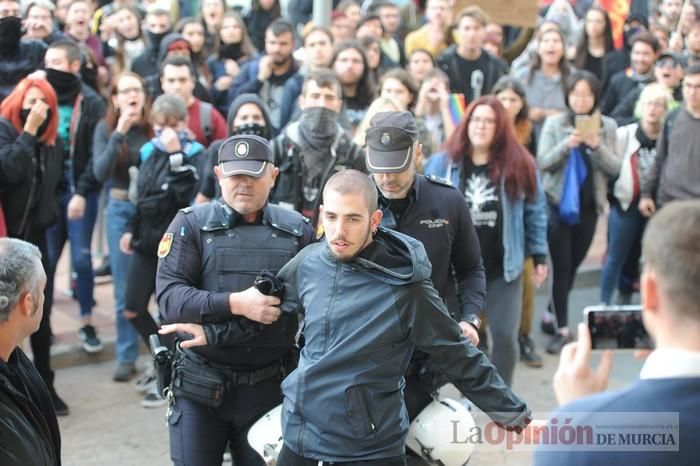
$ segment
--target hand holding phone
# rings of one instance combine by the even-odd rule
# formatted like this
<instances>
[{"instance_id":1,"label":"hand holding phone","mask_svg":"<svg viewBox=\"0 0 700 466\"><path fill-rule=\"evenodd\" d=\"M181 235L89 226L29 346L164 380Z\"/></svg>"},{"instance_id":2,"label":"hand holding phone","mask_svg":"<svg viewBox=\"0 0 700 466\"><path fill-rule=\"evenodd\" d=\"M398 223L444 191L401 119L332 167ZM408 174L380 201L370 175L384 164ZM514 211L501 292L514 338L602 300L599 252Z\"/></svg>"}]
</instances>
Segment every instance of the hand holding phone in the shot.
<instances>
[{"instance_id":1,"label":"hand holding phone","mask_svg":"<svg viewBox=\"0 0 700 466\"><path fill-rule=\"evenodd\" d=\"M636 350L653 348L653 343L643 324L641 306L592 306L584 309L585 322L591 335L591 346L593 350L603 349L622 350Z\"/></svg>"}]
</instances>

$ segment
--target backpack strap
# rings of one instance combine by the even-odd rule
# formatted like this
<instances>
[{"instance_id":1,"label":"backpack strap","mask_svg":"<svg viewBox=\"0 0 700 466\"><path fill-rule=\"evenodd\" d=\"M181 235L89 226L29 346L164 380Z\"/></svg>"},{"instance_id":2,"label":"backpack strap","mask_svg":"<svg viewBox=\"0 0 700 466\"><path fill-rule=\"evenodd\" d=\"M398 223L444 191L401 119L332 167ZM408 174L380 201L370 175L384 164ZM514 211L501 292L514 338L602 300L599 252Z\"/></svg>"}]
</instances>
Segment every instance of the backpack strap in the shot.
<instances>
[{"instance_id":1,"label":"backpack strap","mask_svg":"<svg viewBox=\"0 0 700 466\"><path fill-rule=\"evenodd\" d=\"M200 125L201 129L204 133L207 144L211 144L212 128L212 112L213 108L211 104L201 101L200 106Z\"/></svg>"}]
</instances>

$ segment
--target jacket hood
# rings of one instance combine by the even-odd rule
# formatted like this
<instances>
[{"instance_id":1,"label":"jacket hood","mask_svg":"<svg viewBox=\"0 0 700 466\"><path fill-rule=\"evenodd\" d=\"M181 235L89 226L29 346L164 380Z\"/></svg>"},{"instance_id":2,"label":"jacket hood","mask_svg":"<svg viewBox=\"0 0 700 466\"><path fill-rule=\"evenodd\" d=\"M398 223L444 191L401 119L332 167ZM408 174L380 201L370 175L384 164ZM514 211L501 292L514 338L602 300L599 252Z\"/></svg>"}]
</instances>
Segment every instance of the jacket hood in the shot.
<instances>
[{"instance_id":1,"label":"jacket hood","mask_svg":"<svg viewBox=\"0 0 700 466\"><path fill-rule=\"evenodd\" d=\"M165 60L169 46L174 42L178 40L187 41L181 33L173 32L168 34L161 40L158 55L157 63L160 64ZM191 49L190 52L191 55Z\"/></svg>"},{"instance_id":2,"label":"jacket hood","mask_svg":"<svg viewBox=\"0 0 700 466\"><path fill-rule=\"evenodd\" d=\"M390 229L379 227L372 243L362 251L358 255L353 261L360 266L367 272L386 283L399 285L419 282L431 276L432 267L422 243L416 239Z\"/></svg>"},{"instance_id":3,"label":"jacket hood","mask_svg":"<svg viewBox=\"0 0 700 466\"><path fill-rule=\"evenodd\" d=\"M232 102L227 115L227 132L230 137L232 134L232 123L234 118L240 107L248 103L252 103L258 106L261 110L267 129L268 127L269 135L272 137L274 133L274 129L271 123L269 112L266 105L258 95L250 93L246 93L238 96Z\"/></svg>"}]
</instances>

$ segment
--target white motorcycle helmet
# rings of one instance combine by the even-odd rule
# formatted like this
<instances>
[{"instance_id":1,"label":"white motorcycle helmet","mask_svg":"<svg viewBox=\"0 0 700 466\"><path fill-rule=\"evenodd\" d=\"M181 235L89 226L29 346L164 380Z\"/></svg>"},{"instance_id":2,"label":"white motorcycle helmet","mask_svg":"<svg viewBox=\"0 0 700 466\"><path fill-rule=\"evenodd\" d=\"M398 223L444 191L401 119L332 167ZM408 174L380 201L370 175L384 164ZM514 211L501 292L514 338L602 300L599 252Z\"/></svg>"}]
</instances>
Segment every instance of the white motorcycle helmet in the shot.
<instances>
[{"instance_id":1,"label":"white motorcycle helmet","mask_svg":"<svg viewBox=\"0 0 700 466\"><path fill-rule=\"evenodd\" d=\"M282 423L281 419L282 405L278 405L259 419L249 430L247 438L249 444L264 460L266 466L276 466L278 456L282 448L283 444Z\"/></svg>"},{"instance_id":2,"label":"white motorcycle helmet","mask_svg":"<svg viewBox=\"0 0 700 466\"><path fill-rule=\"evenodd\" d=\"M406 445L412 451L417 454L429 464L434 464L444 466L463 466L468 462L474 450L474 445L464 441L469 433L475 426L474 420L466 407L459 402L448 398L438 398L425 407L410 425Z\"/></svg>"}]
</instances>

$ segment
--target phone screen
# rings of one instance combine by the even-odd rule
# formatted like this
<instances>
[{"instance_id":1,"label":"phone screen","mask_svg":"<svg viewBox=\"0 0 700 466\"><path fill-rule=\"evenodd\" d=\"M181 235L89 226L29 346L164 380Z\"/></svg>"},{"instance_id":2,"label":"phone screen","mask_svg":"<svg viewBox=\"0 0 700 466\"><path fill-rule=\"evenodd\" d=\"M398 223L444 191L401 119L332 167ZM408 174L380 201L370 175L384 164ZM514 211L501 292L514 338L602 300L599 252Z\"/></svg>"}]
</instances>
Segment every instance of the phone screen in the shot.
<instances>
[{"instance_id":1,"label":"phone screen","mask_svg":"<svg viewBox=\"0 0 700 466\"><path fill-rule=\"evenodd\" d=\"M591 336L592 349L600 350L605 349L653 349L653 343L644 326L642 320L641 306L595 306L584 309L584 314Z\"/></svg>"}]
</instances>

